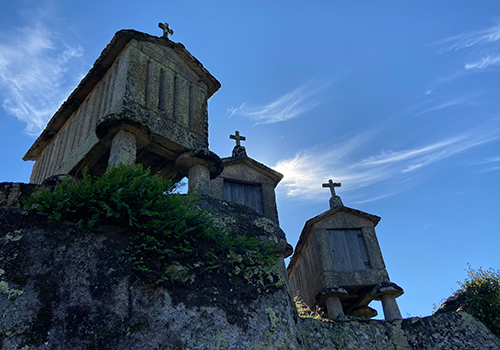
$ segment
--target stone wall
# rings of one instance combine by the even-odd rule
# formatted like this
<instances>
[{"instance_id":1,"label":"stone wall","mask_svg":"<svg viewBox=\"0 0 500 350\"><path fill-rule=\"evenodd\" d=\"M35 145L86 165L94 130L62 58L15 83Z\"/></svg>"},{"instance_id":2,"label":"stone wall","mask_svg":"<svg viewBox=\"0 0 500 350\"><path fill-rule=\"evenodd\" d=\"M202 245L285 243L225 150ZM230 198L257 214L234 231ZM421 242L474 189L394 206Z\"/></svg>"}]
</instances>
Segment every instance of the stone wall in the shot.
<instances>
[{"instance_id":1,"label":"stone wall","mask_svg":"<svg viewBox=\"0 0 500 350\"><path fill-rule=\"evenodd\" d=\"M450 313L424 318L413 318L395 322L349 319L343 322L326 322L298 317L291 301L291 296L286 285L269 293L258 293L251 283L238 285L217 285L216 281L207 281L198 276L191 276L181 288L169 289L146 283L137 276L122 251L127 247L131 232L124 228L106 227L100 232L83 231L70 223L49 223L46 215L20 209L0 208L0 325L0 349L256 349L500 349L500 341L479 322L466 313ZM283 232L273 223L245 207L213 198L203 202L203 206L212 208L217 220L229 230L259 238L265 236L286 248Z\"/></svg>"}]
</instances>

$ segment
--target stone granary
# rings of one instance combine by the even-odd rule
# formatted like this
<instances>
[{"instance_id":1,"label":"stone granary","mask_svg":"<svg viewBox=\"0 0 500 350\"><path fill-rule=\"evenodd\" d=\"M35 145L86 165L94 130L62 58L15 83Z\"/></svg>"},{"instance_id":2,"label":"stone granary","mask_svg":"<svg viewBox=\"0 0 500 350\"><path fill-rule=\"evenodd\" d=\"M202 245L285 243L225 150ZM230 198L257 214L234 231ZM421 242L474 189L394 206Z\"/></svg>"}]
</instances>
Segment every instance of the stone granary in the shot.
<instances>
[{"instance_id":1,"label":"stone granary","mask_svg":"<svg viewBox=\"0 0 500 350\"><path fill-rule=\"evenodd\" d=\"M329 318L333 319L344 316L355 316L369 318L376 316L377 312L368 305L373 300L381 300L386 320L402 319L395 298L404 293L401 288L389 280L374 228L378 224L380 217L344 206L339 196L335 195L335 187L340 187L340 183L334 183L331 179L328 184L323 184L323 187L329 187L332 193L330 200L330 210L312 218L305 223L294 253L287 268L292 292L299 295L307 305L326 308Z\"/></svg>"},{"instance_id":2,"label":"stone granary","mask_svg":"<svg viewBox=\"0 0 500 350\"><path fill-rule=\"evenodd\" d=\"M278 224L278 213L276 204L275 191L276 187L283 177L283 175L255 160L247 156L245 147L241 145L241 142L246 140L244 136L240 136L237 130L234 135L230 135L230 138L235 140L236 144L232 151L232 156L222 159L224 166L223 172L215 179L210 182L210 190L211 194L217 197L248 206L263 214L267 218Z\"/></svg>"},{"instance_id":3,"label":"stone granary","mask_svg":"<svg viewBox=\"0 0 500 350\"><path fill-rule=\"evenodd\" d=\"M208 189L209 177L214 178L223 168L219 158L208 150L208 123L207 100L220 88L220 84L184 46L167 39L173 32L166 24L160 24L165 36L158 37L132 30L122 30L117 32L87 75L51 119L45 129L22 159L35 161L30 182L39 184L52 175L61 174L78 175L86 165L92 175L101 175L110 164L121 163L131 164L140 163L167 178L178 180L191 172L194 183L205 183ZM176 160L184 154L183 158L176 164Z\"/></svg>"}]
</instances>

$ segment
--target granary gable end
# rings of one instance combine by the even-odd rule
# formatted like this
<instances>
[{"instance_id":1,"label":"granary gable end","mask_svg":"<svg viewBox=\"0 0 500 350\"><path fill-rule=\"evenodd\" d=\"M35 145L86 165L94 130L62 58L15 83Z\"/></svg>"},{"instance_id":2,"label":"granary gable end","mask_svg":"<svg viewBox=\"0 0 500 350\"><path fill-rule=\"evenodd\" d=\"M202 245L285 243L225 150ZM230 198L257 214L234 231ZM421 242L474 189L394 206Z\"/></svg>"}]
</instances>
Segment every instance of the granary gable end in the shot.
<instances>
[{"instance_id":1,"label":"granary gable end","mask_svg":"<svg viewBox=\"0 0 500 350\"><path fill-rule=\"evenodd\" d=\"M283 175L248 156L245 147L239 142L247 140L244 136L240 136L237 130L234 135L230 135L230 138L236 140L236 144L232 151L232 157L221 158L225 168L220 175L210 182L210 193L215 196L230 201L246 205L259 212L274 223L279 224L275 193L275 188L283 177Z\"/></svg>"}]
</instances>

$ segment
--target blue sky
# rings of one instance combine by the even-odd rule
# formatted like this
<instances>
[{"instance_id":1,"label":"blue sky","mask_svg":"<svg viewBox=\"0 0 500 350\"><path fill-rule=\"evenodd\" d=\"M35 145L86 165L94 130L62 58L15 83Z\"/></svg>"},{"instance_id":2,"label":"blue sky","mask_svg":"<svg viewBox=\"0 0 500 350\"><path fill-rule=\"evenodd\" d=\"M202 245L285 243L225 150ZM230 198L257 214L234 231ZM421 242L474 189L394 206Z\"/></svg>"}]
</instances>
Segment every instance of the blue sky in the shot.
<instances>
[{"instance_id":1,"label":"blue sky","mask_svg":"<svg viewBox=\"0 0 500 350\"><path fill-rule=\"evenodd\" d=\"M3 3L0 19L0 181L28 181L32 163L20 160L51 116L93 64L116 30L134 29L160 36L159 22L167 21L175 32L171 39L183 43L223 85L209 102L210 148L222 157L230 155L234 143L228 136L236 130L248 138L244 143L249 155L286 175L276 190L280 221L290 243L294 246L306 220L328 209L329 190L320 186L330 178L343 183L337 191L345 205L383 217L376 231L391 279L406 290L398 300L403 316L429 315L434 304L449 296L465 276L466 265L500 268L499 178L500 172L500 5L497 1L359 1L355 2L337 1L147 1L92 1L81 2L32 0Z\"/></svg>"}]
</instances>

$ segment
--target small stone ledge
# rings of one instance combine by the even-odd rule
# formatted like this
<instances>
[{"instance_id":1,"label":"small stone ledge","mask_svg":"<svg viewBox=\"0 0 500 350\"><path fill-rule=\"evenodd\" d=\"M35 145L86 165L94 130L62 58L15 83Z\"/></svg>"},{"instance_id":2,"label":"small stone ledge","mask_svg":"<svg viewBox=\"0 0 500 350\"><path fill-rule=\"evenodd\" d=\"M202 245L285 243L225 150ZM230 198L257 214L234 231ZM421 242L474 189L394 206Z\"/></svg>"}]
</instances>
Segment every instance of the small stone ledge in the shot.
<instances>
[{"instance_id":1,"label":"small stone ledge","mask_svg":"<svg viewBox=\"0 0 500 350\"><path fill-rule=\"evenodd\" d=\"M22 208L22 199L29 196L38 188L52 188L49 186L42 186L34 184L19 183L7 182L2 182L0 185L0 208Z\"/></svg>"}]
</instances>

